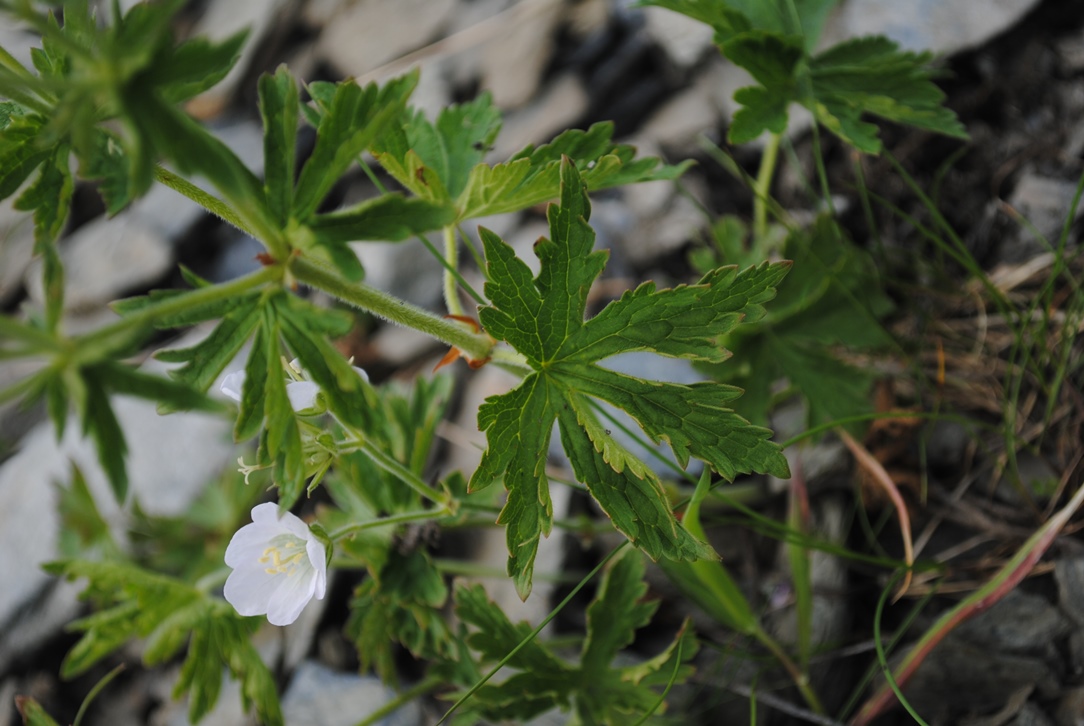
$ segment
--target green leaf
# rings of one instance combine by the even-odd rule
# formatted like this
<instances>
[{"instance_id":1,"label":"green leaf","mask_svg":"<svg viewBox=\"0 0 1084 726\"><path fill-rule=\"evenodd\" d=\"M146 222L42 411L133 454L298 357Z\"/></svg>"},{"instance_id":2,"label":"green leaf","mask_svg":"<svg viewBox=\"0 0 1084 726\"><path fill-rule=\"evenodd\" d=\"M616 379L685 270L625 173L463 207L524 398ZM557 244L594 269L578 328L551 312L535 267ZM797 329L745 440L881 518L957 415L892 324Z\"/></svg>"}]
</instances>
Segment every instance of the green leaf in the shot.
<instances>
[{"instance_id":1,"label":"green leaf","mask_svg":"<svg viewBox=\"0 0 1084 726\"><path fill-rule=\"evenodd\" d=\"M120 139L110 132L99 128L94 135L94 143L84 151L80 159L80 175L84 178L97 181L99 192L106 206L107 216L113 216L123 209L130 201L128 183L129 162Z\"/></svg>"},{"instance_id":2,"label":"green leaf","mask_svg":"<svg viewBox=\"0 0 1084 726\"><path fill-rule=\"evenodd\" d=\"M159 350L154 357L166 362L185 363L183 367L169 371L171 376L197 391L205 392L240 350L253 333L261 320L258 294L251 294L232 301L233 306L222 318L210 335L194 346L184 349Z\"/></svg>"},{"instance_id":3,"label":"green leaf","mask_svg":"<svg viewBox=\"0 0 1084 726\"><path fill-rule=\"evenodd\" d=\"M24 722L24 726L59 726L57 722L51 717L41 704L31 697L16 696L15 703L17 709Z\"/></svg>"},{"instance_id":4,"label":"green leaf","mask_svg":"<svg viewBox=\"0 0 1084 726\"><path fill-rule=\"evenodd\" d=\"M484 93L473 101L443 108L435 123L430 122L419 109L405 112L401 124L391 124L374 147L374 153L381 164L406 187L423 197L447 202L458 197L465 186L472 169L481 162L496 138L501 126L500 111L492 105L490 94ZM419 184L431 184L434 176L440 184L431 186L432 192L418 188ZM419 180L419 172L424 167L425 182ZM413 152L414 157L407 161L408 152Z\"/></svg>"},{"instance_id":5,"label":"green leaf","mask_svg":"<svg viewBox=\"0 0 1084 726\"><path fill-rule=\"evenodd\" d=\"M499 684L485 684L475 691L468 707L477 712L478 719L525 721L556 707L566 710L574 708L579 723L618 726L634 722L659 705L659 695L650 687L685 681L692 673L691 667L679 665L695 656L697 645L687 622L679 631L673 644L658 656L633 666L615 668L611 662L617 654L632 642L635 630L647 624L657 605L641 601L648 588L643 581L644 563L639 553L627 551L616 558L604 574L596 596L587 609L587 635L578 665L554 656L547 646L530 638L531 628L527 623L512 624L498 606L488 600L481 586L461 586L456 590L457 615L473 629L466 642L479 653L483 663L501 663L504 671L516 670ZM478 678L465 672L454 679L466 686Z\"/></svg>"},{"instance_id":6,"label":"green leaf","mask_svg":"<svg viewBox=\"0 0 1084 726\"><path fill-rule=\"evenodd\" d=\"M567 157L574 162L587 186L594 191L630 183L678 178L690 163L674 166L660 165L660 160L652 157L635 160L635 148L627 145L617 145L612 142L613 125L609 122L595 123L586 131L576 129L565 131L548 144L538 147L528 146L513 156L508 162L491 167L481 163L473 169L463 191L458 198L459 220L520 210L554 199L561 193L561 159Z\"/></svg>"},{"instance_id":7,"label":"green leaf","mask_svg":"<svg viewBox=\"0 0 1084 726\"><path fill-rule=\"evenodd\" d=\"M125 91L124 102L128 111L128 118L137 130L136 136L147 140L148 146L128 149L131 175L130 194L134 196L149 187L153 177L155 160L151 155L151 148L167 157L182 174L201 174L211 181L244 217L261 220L270 223L262 184L231 150L192 118L154 94L154 88L148 84L133 83Z\"/></svg>"},{"instance_id":8,"label":"green leaf","mask_svg":"<svg viewBox=\"0 0 1084 726\"><path fill-rule=\"evenodd\" d=\"M265 173L264 190L269 211L280 226L285 226L290 216L293 205L294 175L298 119L299 97L296 80L284 66L280 66L274 75L263 75L259 80L258 88L260 109L264 128L264 165Z\"/></svg>"},{"instance_id":9,"label":"green leaf","mask_svg":"<svg viewBox=\"0 0 1084 726\"><path fill-rule=\"evenodd\" d=\"M807 53L816 46L827 16L839 0L642 0L638 5L652 5L666 8L681 13L712 26L716 30L715 42L721 45L729 41L733 36L751 29L801 36Z\"/></svg>"},{"instance_id":10,"label":"green leaf","mask_svg":"<svg viewBox=\"0 0 1084 726\"><path fill-rule=\"evenodd\" d=\"M189 40L178 46L160 54L150 66L149 73L152 81L159 89L164 98L173 103L180 103L208 90L225 78L238 60L249 33L249 29L244 29L218 43L199 37Z\"/></svg>"},{"instance_id":11,"label":"green leaf","mask_svg":"<svg viewBox=\"0 0 1084 726\"><path fill-rule=\"evenodd\" d=\"M383 680L397 681L393 644L398 643L409 650L416 658L430 659L451 657L454 652L454 640L443 609L448 597L448 590L441 574L423 551L400 552L385 538L386 561L378 568L371 570L372 577L358 587L351 605L351 616L345 630L356 644L363 671L373 665Z\"/></svg>"},{"instance_id":12,"label":"green leaf","mask_svg":"<svg viewBox=\"0 0 1084 726\"><path fill-rule=\"evenodd\" d=\"M44 119L36 115L12 116L0 135L0 199L5 199L15 193L34 170L51 156L52 150L38 144L38 137L44 125Z\"/></svg>"},{"instance_id":13,"label":"green leaf","mask_svg":"<svg viewBox=\"0 0 1084 726\"><path fill-rule=\"evenodd\" d=\"M109 375L96 367L90 367L82 371L82 377L85 382L86 396L82 412L83 431L93 439L98 456L117 501L125 502L129 482L125 465L127 447L123 432L113 410L107 393Z\"/></svg>"},{"instance_id":14,"label":"green leaf","mask_svg":"<svg viewBox=\"0 0 1084 726\"><path fill-rule=\"evenodd\" d=\"M742 415L757 423L766 423L772 402L772 391L777 379L784 376L807 403L807 424L811 426L867 413L872 409L868 392L873 376L841 360L841 351L883 348L893 342L879 321L894 308L870 257L847 240L837 223L825 214L806 230L795 232L785 241L784 254L794 260L794 271L779 288L779 295L762 320L733 331L725 341L742 365L710 367L711 373L717 380L742 387L747 393L734 405ZM861 433L861 424L850 424L849 429L857 435Z\"/></svg>"},{"instance_id":15,"label":"green leaf","mask_svg":"<svg viewBox=\"0 0 1084 726\"><path fill-rule=\"evenodd\" d=\"M318 244L343 244L348 242L365 240L400 241L420 233L444 227L455 220L455 212L450 206L434 204L423 199L407 199L398 194L386 194L348 208L314 216L309 223Z\"/></svg>"},{"instance_id":16,"label":"green leaf","mask_svg":"<svg viewBox=\"0 0 1084 726\"><path fill-rule=\"evenodd\" d=\"M363 88L352 80L343 81L336 88L336 92L318 127L316 144L312 154L303 168L296 188L294 200L294 215L299 222L306 222L334 184L361 153L371 145L387 124L401 112L419 79L415 72L393 80L381 87L371 83Z\"/></svg>"},{"instance_id":17,"label":"green leaf","mask_svg":"<svg viewBox=\"0 0 1084 726\"><path fill-rule=\"evenodd\" d=\"M488 446L470 484L476 491L502 477L509 496L498 520L507 527L509 570L522 598L529 593L533 563L540 536L550 530L552 514L544 466L553 420L559 421L562 441L577 475L620 531L653 558L694 559L714 556L709 547L693 538L675 519L659 482L646 466L617 444L596 420L588 396L612 403L630 414L654 442L667 441L682 466L693 456L705 461L726 478L753 471L788 476L786 461L768 430L748 424L729 405L740 393L739 389L714 383L684 385L656 382L616 373L598 365L600 360L622 351L645 350L702 360L723 360L727 355L718 343L744 316L754 320L763 315L762 303L774 296L774 286L788 270L784 262L741 271L726 267L709 273L697 284L659 291L649 283L615 301L589 322L584 320L588 292L605 265L606 253L593 251L594 235L587 223L589 206L580 174L569 160L562 165L561 205L549 207L550 237L534 245L542 266L536 279L505 243L488 231L481 231L489 272L486 292L493 305L480 309L480 318L488 333L518 350L534 370L510 393L489 398L479 410L479 428L487 432Z\"/></svg>"},{"instance_id":18,"label":"green leaf","mask_svg":"<svg viewBox=\"0 0 1084 726\"><path fill-rule=\"evenodd\" d=\"M210 711L218 700L224 668L241 682L242 704L245 710L254 709L259 722L276 725L283 722L273 677L249 640L259 624L258 618L241 618L228 603L214 598L179 580L150 572L128 563L69 560L47 564L46 570L69 579L87 578L88 585L84 595L108 608L71 623L70 628L83 634L65 658L61 671L66 679L79 675L130 641L144 638L143 659L145 665L151 666L169 659L187 643L187 652L174 693L174 698L190 692L189 717L194 722Z\"/></svg>"},{"instance_id":19,"label":"green leaf","mask_svg":"<svg viewBox=\"0 0 1084 726\"><path fill-rule=\"evenodd\" d=\"M587 638L583 646L582 667L586 672L599 671L607 668L617 653L632 643L635 631L648 624L658 604L641 602L649 589L643 580L645 568L642 556L634 550L627 550L612 561L594 600L587 608Z\"/></svg>"},{"instance_id":20,"label":"green leaf","mask_svg":"<svg viewBox=\"0 0 1084 726\"><path fill-rule=\"evenodd\" d=\"M966 131L953 112L943 106L944 93L932 83L932 54L900 51L896 43L882 36L848 40L813 58L809 65L815 105L807 104L821 123L845 140L866 153L877 153L881 149L875 126L858 121L861 114L871 114L882 118L958 138L967 138Z\"/></svg>"},{"instance_id":21,"label":"green leaf","mask_svg":"<svg viewBox=\"0 0 1084 726\"><path fill-rule=\"evenodd\" d=\"M49 156L43 160L38 177L15 202L15 209L34 212L35 241L34 252L43 258L43 285L46 302L46 325L49 330L56 330L63 310L64 292L64 271L55 242L62 231L68 216L75 184L68 167L68 149L65 143L54 148Z\"/></svg>"}]
</instances>

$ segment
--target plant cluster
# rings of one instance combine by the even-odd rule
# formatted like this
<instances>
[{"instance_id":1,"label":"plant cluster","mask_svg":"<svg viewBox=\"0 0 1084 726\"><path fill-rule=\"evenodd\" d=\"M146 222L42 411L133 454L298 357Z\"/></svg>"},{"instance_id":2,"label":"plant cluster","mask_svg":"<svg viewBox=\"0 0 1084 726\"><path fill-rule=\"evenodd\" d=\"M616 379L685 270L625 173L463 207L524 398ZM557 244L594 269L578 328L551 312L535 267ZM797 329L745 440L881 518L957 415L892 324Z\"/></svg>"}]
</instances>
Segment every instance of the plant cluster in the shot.
<instances>
[{"instance_id":1,"label":"plant cluster","mask_svg":"<svg viewBox=\"0 0 1084 726\"><path fill-rule=\"evenodd\" d=\"M258 80L265 157L262 179L179 105L221 81L237 60L244 34L216 43L175 39L172 20L182 0L142 3L99 19L86 0L64 2L62 20L27 0L3 0L0 11L41 33L30 70L0 48L0 195L32 214L45 291L44 307L0 317L0 358L38 358L37 372L0 391L0 400L43 401L59 437L73 412L96 450L118 501L129 500L125 438L110 399L119 393L155 401L164 412L201 408L235 415L234 439L251 445L243 473L216 483L181 521L154 520L134 509L146 539L127 551L115 542L78 474L61 504L79 534L49 571L83 581L96 611L71 625L82 637L63 663L63 676L79 675L135 639L148 667L185 655L174 696L188 695L190 719L198 722L218 701L223 669L240 681L244 703L266 724L283 722L274 677L250 641L264 614L275 625L292 623L338 567L364 570L346 628L363 665L394 681L394 648L402 646L429 665L423 687L457 699L454 719L527 719L555 707L573 711L581 723L630 723L658 712L671 686L688 678L699 643L687 622L661 654L628 666L613 661L654 614L643 580L646 554L715 619L757 640L785 667L812 711L824 711L808 679L808 641L796 657L771 638L706 539L699 511L711 489L748 473L789 477L787 461L765 425L776 379L783 377L806 398L811 425L867 414L866 380L836 355L839 349L887 344L878 320L891 309L869 262L827 214L806 230L768 222L770 184L791 104L809 108L816 122L862 153L879 152L874 116L955 136L964 132L931 80L930 55L901 52L885 38L858 39L812 54L831 1L654 0L713 26L721 53L751 73L757 85L738 91L730 141L741 144L769 132L751 229L732 217L715 224L715 245L698 253L701 278L665 290L645 281L589 317L587 298L607 262L590 226L590 193L627 184L678 178L688 164L671 166L613 141L610 123L569 131L493 164L487 154L502 125L487 94L429 117L409 105L416 72L380 84L300 83L285 66ZM57 244L69 214L77 179L94 184L113 215L156 184L166 184L262 243L259 271L215 285L186 270L187 290L160 290L114 303L116 322L74 335L64 325L64 270ZM625 541L575 588L602 572L581 649L572 655L535 640L540 628L512 623L479 586L449 586L444 569L426 548L404 546L400 535L415 524L505 527L509 576L522 599L530 596L539 542L557 524L546 457L556 434L579 484ZM448 377L419 378L411 387L376 386L331 344L354 326L352 307L431 335L474 366L499 365L520 377L513 390L487 399L477 416L489 444L476 471L433 477L429 454L451 390ZM423 310L369 285L351 244L362 241L410 244L417 237L444 265L446 316ZM650 442L668 444L678 470L699 459L705 474L676 502L659 476L604 427L602 403L624 410ZM471 219L548 203L549 235L535 246L538 275L497 235L482 228L480 251L459 230ZM616 373L605 360L630 350L692 360L716 379L687 385ZM167 379L144 372L128 361L158 335L210 321L214 330L190 348L158 350L155 357L177 365ZM331 187L358 165L379 183L374 164L400 188L342 209L325 208ZM316 131L312 155L300 162L295 149L302 123ZM463 244L486 281L480 292L464 280ZM28 723L51 723L39 706L23 703ZM332 308L315 305L305 291L316 290L339 302ZM222 379L235 410L208 394ZM502 666L513 673L496 685L488 680ZM443 251L429 244L426 233L440 233ZM250 477L274 490L269 503ZM177 542L183 558L159 542ZM320 489L320 508L305 504Z\"/></svg>"}]
</instances>

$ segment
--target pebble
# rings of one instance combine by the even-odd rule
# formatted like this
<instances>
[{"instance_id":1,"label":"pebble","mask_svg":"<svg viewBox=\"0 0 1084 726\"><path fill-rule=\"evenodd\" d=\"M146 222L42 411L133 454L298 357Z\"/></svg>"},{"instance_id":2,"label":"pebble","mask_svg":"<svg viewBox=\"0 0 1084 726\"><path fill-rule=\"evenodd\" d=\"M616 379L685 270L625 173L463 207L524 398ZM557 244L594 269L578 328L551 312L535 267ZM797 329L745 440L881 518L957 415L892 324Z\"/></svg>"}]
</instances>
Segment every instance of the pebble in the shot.
<instances>
[{"instance_id":1,"label":"pebble","mask_svg":"<svg viewBox=\"0 0 1084 726\"><path fill-rule=\"evenodd\" d=\"M829 16L820 43L821 48L837 43L842 39L882 33L900 44L902 48L917 51L929 50L941 55L947 55L974 47L1006 30L1037 5L1038 0L988 0L979 4L968 0L915 0L903 3L890 0L848 0Z\"/></svg>"},{"instance_id":2,"label":"pebble","mask_svg":"<svg viewBox=\"0 0 1084 726\"><path fill-rule=\"evenodd\" d=\"M999 261L1009 264L1018 264L1029 260L1040 254L1058 246L1062 228L1076 192L1076 182L1046 177L1030 170L1018 182L1007 203L1027 221L1010 220L1005 237L1000 244ZM1084 204L1077 211L1077 219L1084 213ZM1036 236L1035 232L1045 238L1045 242Z\"/></svg>"},{"instance_id":3,"label":"pebble","mask_svg":"<svg viewBox=\"0 0 1084 726\"><path fill-rule=\"evenodd\" d=\"M151 284L165 276L173 265L173 252L171 244L152 229L125 214L109 219L100 217L79 228L60 245L60 255L65 267L65 310L77 312L101 307L130 291ZM24 280L31 299L40 305L45 305L40 259L29 267Z\"/></svg>"},{"instance_id":4,"label":"pebble","mask_svg":"<svg viewBox=\"0 0 1084 726\"><path fill-rule=\"evenodd\" d=\"M713 41L714 31L710 26L679 13L661 7L644 7L642 11L644 19L644 32L661 47L672 63L679 68L689 69L710 52L717 53Z\"/></svg>"},{"instance_id":5,"label":"pebble","mask_svg":"<svg viewBox=\"0 0 1084 726\"><path fill-rule=\"evenodd\" d=\"M231 0L227 2L210 2L193 31L194 35L205 37L213 41L222 41L247 27L249 32L238 60L226 77L212 88L188 102L187 107L190 113L200 118L210 118L218 114L236 95L238 85L245 77L260 48L261 42L276 21L281 22L289 7L289 0Z\"/></svg>"},{"instance_id":6,"label":"pebble","mask_svg":"<svg viewBox=\"0 0 1084 726\"><path fill-rule=\"evenodd\" d=\"M504 116L502 130L496 141L493 158L504 160L528 145L546 143L583 116L589 106L589 96L581 81L574 74L566 73L554 80L529 104Z\"/></svg>"},{"instance_id":7,"label":"pebble","mask_svg":"<svg viewBox=\"0 0 1084 726\"><path fill-rule=\"evenodd\" d=\"M31 264L34 242L33 215L14 209L13 204L19 194L15 194L0 203L0 305L6 304L16 296L21 289L24 273Z\"/></svg>"},{"instance_id":8,"label":"pebble","mask_svg":"<svg viewBox=\"0 0 1084 726\"><path fill-rule=\"evenodd\" d=\"M284 721L291 726L352 726L375 712L396 697L395 691L384 685L377 678L332 670L314 660L306 660L297 668L282 699ZM376 722L373 726L419 726L423 723L421 709L417 701L412 701Z\"/></svg>"},{"instance_id":9,"label":"pebble","mask_svg":"<svg viewBox=\"0 0 1084 726\"><path fill-rule=\"evenodd\" d=\"M315 54L325 59L345 76L360 76L438 39L457 8L457 0L400 0L394 3L380 2L338 2L338 11L324 28L316 44Z\"/></svg>"}]
</instances>

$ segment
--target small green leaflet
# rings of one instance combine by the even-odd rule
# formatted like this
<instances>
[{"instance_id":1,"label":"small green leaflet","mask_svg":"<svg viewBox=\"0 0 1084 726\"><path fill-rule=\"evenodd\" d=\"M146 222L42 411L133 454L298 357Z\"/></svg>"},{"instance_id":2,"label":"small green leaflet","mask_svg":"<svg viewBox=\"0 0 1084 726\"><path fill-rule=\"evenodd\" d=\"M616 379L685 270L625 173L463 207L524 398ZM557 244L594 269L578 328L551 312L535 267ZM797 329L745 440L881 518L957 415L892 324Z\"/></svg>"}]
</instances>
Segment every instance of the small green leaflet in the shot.
<instances>
[{"instance_id":1,"label":"small green leaflet","mask_svg":"<svg viewBox=\"0 0 1084 726\"><path fill-rule=\"evenodd\" d=\"M596 598L587 608L587 634L577 667L554 655L544 644L529 640L507 663L506 668L518 671L499 684L487 684L478 689L464 707L488 720L523 722L556 707L574 710L580 724L619 726L636 721L656 706L659 694L651 686L665 686L669 681L684 682L693 672L687 663L699 649L688 622L684 623L672 644L658 656L634 666L616 668L610 665L617 654L632 642L635 631L649 622L658 604L642 601L648 590L643 578L645 568L642 556L634 550L626 550L613 561L603 576ZM461 586L456 593L458 617L476 629L468 638L469 647L479 652L484 663L500 662L527 638L532 628L526 623L513 624L487 596L481 586Z\"/></svg>"},{"instance_id":2,"label":"small green leaflet","mask_svg":"<svg viewBox=\"0 0 1084 726\"><path fill-rule=\"evenodd\" d=\"M295 184L296 136L300 110L297 82L285 67L280 67L274 75L264 75L259 82L260 107L264 123L265 182L263 186L268 209L295 249L332 264L351 280L359 280L364 273L348 242L364 240L402 241L421 231L439 228L452 221L453 215L447 205L424 199L406 199L400 194L386 194L334 212L318 213L317 209L334 184L383 131L394 126L419 78L416 71L382 85L371 84L361 87L351 79L335 85L320 84L321 93L315 97L320 112L308 115L318 130L314 151L302 168Z\"/></svg>"},{"instance_id":3,"label":"small green leaflet","mask_svg":"<svg viewBox=\"0 0 1084 726\"><path fill-rule=\"evenodd\" d=\"M596 190L637 182L679 177L689 163L674 166L662 165L658 158L635 159L634 147L612 143L612 123L596 123L587 130L568 130L541 147L528 146L503 163L490 166L482 161L501 128L500 116L487 93L470 102L444 109L434 124L419 111L405 111L400 124L390 126L377 140L372 151L380 164L406 188L422 199L451 207L453 222L524 209L555 198L559 195L561 158L568 156L582 172L585 183Z\"/></svg>"},{"instance_id":4,"label":"small green leaflet","mask_svg":"<svg viewBox=\"0 0 1084 726\"><path fill-rule=\"evenodd\" d=\"M958 138L966 138L966 133L953 111L943 107L944 95L934 84L933 54L900 51L898 45L882 35L848 40L814 56L813 51L833 0L647 0L641 4L665 7L711 25L715 31L715 41L726 58L749 71L759 85L739 89L733 97L742 107L733 117L728 139L733 143L747 143L766 131L777 134L786 129L789 104L798 103L809 109L819 123L862 152L876 154L882 149L876 126L861 119L866 114Z\"/></svg>"},{"instance_id":5,"label":"small green leaflet","mask_svg":"<svg viewBox=\"0 0 1084 726\"><path fill-rule=\"evenodd\" d=\"M84 673L103 658L137 638L144 641L142 660L148 668L171 660L187 643L187 653L172 697L189 694L189 720L194 724L211 711L218 699L224 667L240 682L244 710L254 709L259 722L271 725L283 724L274 678L249 639L261 623L259 618L243 618L225 601L211 597L187 583L125 563L70 560L46 564L49 573L70 579L87 578L88 584L84 596L107 604L107 608L72 623L69 627L83 635L65 658L61 668L62 677L71 678Z\"/></svg>"},{"instance_id":6,"label":"small green leaflet","mask_svg":"<svg viewBox=\"0 0 1084 726\"><path fill-rule=\"evenodd\" d=\"M691 536L675 519L658 479L600 425L589 402L592 397L625 409L655 442L667 441L682 466L695 456L726 478L754 471L789 476L786 461L767 429L751 426L728 406L741 390L714 382L686 385L650 381L617 373L598 365L598 361L622 352L641 351L705 361L721 361L728 355L720 346L721 338L745 318L752 321L763 315L762 303L774 297L774 287L788 271L789 263L766 264L739 272L736 268L719 268L696 284L661 290L647 282L611 304L589 321L584 320L588 292L605 265L607 253L593 250L594 234L587 222L589 207L583 179L570 159L561 164L561 200L548 211L551 238L535 244L542 265L537 279L506 243L487 230L481 230L490 274L485 290L493 306L480 309L480 319L488 333L522 353L534 371L509 393L487 399L479 411L479 428L486 431L489 445L470 483L474 491L503 478L509 496L498 521L505 526L510 557L508 569L522 598L530 593L533 564L540 536L549 532L553 517L545 466L553 422L558 421L563 446L577 475L620 531L651 557L689 560L714 557L711 549Z\"/></svg>"}]
</instances>

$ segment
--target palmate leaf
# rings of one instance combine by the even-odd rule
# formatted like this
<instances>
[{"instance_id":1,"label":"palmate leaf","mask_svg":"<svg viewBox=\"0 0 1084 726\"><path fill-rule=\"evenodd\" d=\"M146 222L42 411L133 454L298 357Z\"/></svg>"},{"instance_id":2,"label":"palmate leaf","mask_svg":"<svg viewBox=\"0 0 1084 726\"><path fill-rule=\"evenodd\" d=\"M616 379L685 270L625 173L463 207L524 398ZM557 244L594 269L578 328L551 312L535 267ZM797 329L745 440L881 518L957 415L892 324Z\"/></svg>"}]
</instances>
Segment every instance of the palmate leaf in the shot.
<instances>
[{"instance_id":1,"label":"palmate leaf","mask_svg":"<svg viewBox=\"0 0 1084 726\"><path fill-rule=\"evenodd\" d=\"M509 495L498 521L506 526L510 573L522 598L528 595L539 538L550 531L552 515L545 464L553 422L559 422L562 442L577 475L619 529L652 558L695 559L714 556L710 548L694 539L673 517L658 479L600 426L588 401L593 397L625 409L655 442L667 440L682 465L695 455L726 478L753 471L788 476L786 461L766 429L749 425L727 405L741 393L737 388L711 382L690 386L639 379L608 370L597 363L617 353L639 350L706 361L721 361L726 355L718 341L746 315L756 320L789 267L785 262L741 271L728 267L713 271L697 284L660 291L648 283L616 300L589 322L584 320L588 291L605 266L606 252L593 251L594 235L587 222L590 211L583 180L570 159L561 165L561 203L549 208L550 238L534 246L542 265L536 280L511 248L490 232L481 231L490 275L485 291L493 304L479 311L487 333L510 344L526 358L533 371L510 393L489 398L479 410L479 427L486 431L489 445L470 483L477 490L503 477Z\"/></svg>"},{"instance_id":2,"label":"palmate leaf","mask_svg":"<svg viewBox=\"0 0 1084 726\"><path fill-rule=\"evenodd\" d=\"M487 93L470 102L445 109L434 123L429 121L418 111L406 111L398 125L390 125L372 149L379 163L407 189L426 201L452 208L453 222L524 209L557 198L560 188L560 159L570 157L580 170L586 183L595 190L636 182L677 178L689 165L663 166L658 158L635 159L635 148L612 142L613 124L597 123L587 130L569 130L542 146L528 146L503 163L491 166L482 162L500 128L500 117Z\"/></svg>"},{"instance_id":3,"label":"palmate leaf","mask_svg":"<svg viewBox=\"0 0 1084 726\"><path fill-rule=\"evenodd\" d=\"M866 114L958 138L966 138L966 132L952 111L943 106L944 94L933 84L932 54L901 51L896 43L882 36L847 40L817 55L812 55L828 12L837 0L645 0L640 4L665 7L710 25L715 31L715 41L726 58L749 71L759 85L739 89L733 97L742 107L735 113L729 133L731 143L747 143L766 131L778 134L786 128L789 104L798 103L809 109L819 123L862 152L877 154L881 148L877 126L863 119Z\"/></svg>"},{"instance_id":4,"label":"palmate leaf","mask_svg":"<svg viewBox=\"0 0 1084 726\"><path fill-rule=\"evenodd\" d=\"M70 628L83 634L65 658L61 668L62 676L69 678L82 674L103 658L134 640L144 639L142 662L148 666L161 664L173 657L188 643L187 653L173 695L177 699L186 692L190 694L189 719L195 724L213 708L218 699L224 667L240 682L244 710L253 709L262 724L283 724L274 678L249 640L259 625L259 618L242 618L229 604L179 580L147 571L129 563L68 560L45 565L50 573L70 579L87 578L88 584L84 595L107 608L71 623Z\"/></svg>"},{"instance_id":5,"label":"palmate leaf","mask_svg":"<svg viewBox=\"0 0 1084 726\"><path fill-rule=\"evenodd\" d=\"M512 624L480 586L462 586L456 591L457 615L474 629L467 641L485 663L497 662L519 647L505 667L517 671L501 683L483 685L467 705L483 719L525 721L556 707L574 710L580 724L618 726L634 722L657 705L659 695L650 686L664 686L669 682L683 683L692 673L692 667L683 664L694 656L698 646L686 622L671 645L659 655L638 665L616 668L611 665L615 656L633 641L635 631L648 623L658 605L642 601L648 589L643 580L645 565L640 554L629 549L616 557L604 574L596 597L587 608L587 633L579 664L572 664L552 654L546 646L533 640L524 643L532 629L527 623ZM472 685L467 679L461 679L462 685Z\"/></svg>"}]
</instances>

